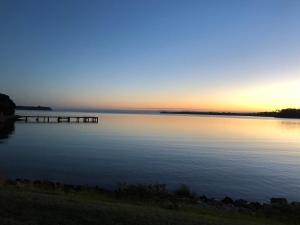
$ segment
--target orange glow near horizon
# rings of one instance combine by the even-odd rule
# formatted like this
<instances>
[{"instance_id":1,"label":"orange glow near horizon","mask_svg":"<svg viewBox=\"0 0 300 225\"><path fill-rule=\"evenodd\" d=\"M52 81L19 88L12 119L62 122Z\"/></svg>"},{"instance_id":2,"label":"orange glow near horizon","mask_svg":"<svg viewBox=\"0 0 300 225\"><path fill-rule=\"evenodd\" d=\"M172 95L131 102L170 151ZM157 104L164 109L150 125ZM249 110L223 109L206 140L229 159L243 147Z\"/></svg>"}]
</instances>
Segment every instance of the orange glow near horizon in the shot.
<instances>
[{"instance_id":1,"label":"orange glow near horizon","mask_svg":"<svg viewBox=\"0 0 300 225\"><path fill-rule=\"evenodd\" d=\"M65 105L64 102L68 102L68 106L76 108L101 109L125 109L158 110L162 109L171 110L186 110L240 112L269 111L285 108L300 108L300 79L296 80L282 81L257 85L258 84L244 85L237 89L231 87L221 88L217 91L211 92L212 91L199 92L195 91L191 92L185 91L176 94L168 93L150 93L146 92L125 94L121 97L117 96L102 96L96 93L88 93L80 98L69 100L71 98L60 99L60 105Z\"/></svg>"}]
</instances>

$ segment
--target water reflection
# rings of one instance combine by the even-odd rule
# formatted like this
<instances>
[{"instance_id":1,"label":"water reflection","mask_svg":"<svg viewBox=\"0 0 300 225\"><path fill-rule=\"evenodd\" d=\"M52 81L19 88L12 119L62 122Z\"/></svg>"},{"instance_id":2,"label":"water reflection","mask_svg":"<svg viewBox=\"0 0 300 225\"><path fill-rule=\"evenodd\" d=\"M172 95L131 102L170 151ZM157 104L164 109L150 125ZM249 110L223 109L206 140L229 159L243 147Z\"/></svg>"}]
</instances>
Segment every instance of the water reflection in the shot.
<instances>
[{"instance_id":1,"label":"water reflection","mask_svg":"<svg viewBox=\"0 0 300 225\"><path fill-rule=\"evenodd\" d=\"M0 123L0 144L4 143L4 140L9 138L11 134L12 135L14 133L15 129L14 122L10 122L12 121L8 122Z\"/></svg>"},{"instance_id":2,"label":"water reflection","mask_svg":"<svg viewBox=\"0 0 300 225\"><path fill-rule=\"evenodd\" d=\"M290 120L292 121L281 121L280 124L282 127L282 128L290 130L298 130L300 133L300 121Z\"/></svg>"},{"instance_id":3,"label":"water reflection","mask_svg":"<svg viewBox=\"0 0 300 225\"><path fill-rule=\"evenodd\" d=\"M17 131L5 145L1 145L0 158L0 170L10 178L45 179L59 181L72 184L93 185L98 185L109 188L120 182L135 183L164 183L171 187L175 187L181 183L189 185L193 191L212 197L222 198L227 195L236 198L246 198L250 200L267 200L272 197L283 196L291 200L300 201L300 128L298 120L244 117L163 115L98 114L72 113L67 114L82 116L99 116L99 124L70 124L16 123ZM50 115L62 115L65 113L53 112L46 112ZM6 132L6 137L13 133L13 129L8 129L12 132ZM26 112L26 114L33 115L38 112Z\"/></svg>"}]
</instances>

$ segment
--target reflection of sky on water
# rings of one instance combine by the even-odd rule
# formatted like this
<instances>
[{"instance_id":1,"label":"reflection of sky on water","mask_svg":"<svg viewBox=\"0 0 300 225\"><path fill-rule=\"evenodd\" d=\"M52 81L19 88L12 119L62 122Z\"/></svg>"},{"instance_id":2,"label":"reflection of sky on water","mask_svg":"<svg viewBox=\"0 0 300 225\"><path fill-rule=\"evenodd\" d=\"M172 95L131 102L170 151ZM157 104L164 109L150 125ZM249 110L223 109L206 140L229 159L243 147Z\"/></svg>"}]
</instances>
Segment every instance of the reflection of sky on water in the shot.
<instances>
[{"instance_id":1,"label":"reflection of sky on water","mask_svg":"<svg viewBox=\"0 0 300 225\"><path fill-rule=\"evenodd\" d=\"M49 179L62 181L68 183L76 183L112 187L119 182L166 183L172 188L182 182L190 185L194 191L216 197L221 197L228 195L237 198L247 198L255 200L264 200L273 196L284 196L294 200L300 200L300 127L297 120L286 120L267 118L252 118L200 116L108 114L100 114L99 124L33 124L17 123L15 133L6 143L0 147L0 169L7 177L23 177L33 179Z\"/></svg>"}]
</instances>

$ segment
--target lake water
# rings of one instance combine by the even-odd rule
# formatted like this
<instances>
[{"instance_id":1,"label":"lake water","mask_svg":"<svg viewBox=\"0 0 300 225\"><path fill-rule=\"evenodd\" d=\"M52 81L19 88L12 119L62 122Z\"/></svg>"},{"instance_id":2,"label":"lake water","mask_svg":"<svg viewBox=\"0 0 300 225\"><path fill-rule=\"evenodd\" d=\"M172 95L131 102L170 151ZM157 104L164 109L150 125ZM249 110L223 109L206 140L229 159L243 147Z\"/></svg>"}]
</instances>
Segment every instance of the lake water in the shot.
<instances>
[{"instance_id":1,"label":"lake water","mask_svg":"<svg viewBox=\"0 0 300 225\"><path fill-rule=\"evenodd\" d=\"M99 115L99 124L54 124L16 123L14 133L0 143L0 176L11 178L46 179L72 184L97 185L113 189L120 182L135 183L166 183L170 189L175 188L182 183L187 184L195 192L211 197L222 198L226 196L250 200L265 201L272 197L282 196L294 201L300 201L300 120L241 117L138 114L108 114L66 113L70 115ZM38 112L21 111L17 114L33 114ZM45 112L54 115L65 114L57 112Z\"/></svg>"}]
</instances>

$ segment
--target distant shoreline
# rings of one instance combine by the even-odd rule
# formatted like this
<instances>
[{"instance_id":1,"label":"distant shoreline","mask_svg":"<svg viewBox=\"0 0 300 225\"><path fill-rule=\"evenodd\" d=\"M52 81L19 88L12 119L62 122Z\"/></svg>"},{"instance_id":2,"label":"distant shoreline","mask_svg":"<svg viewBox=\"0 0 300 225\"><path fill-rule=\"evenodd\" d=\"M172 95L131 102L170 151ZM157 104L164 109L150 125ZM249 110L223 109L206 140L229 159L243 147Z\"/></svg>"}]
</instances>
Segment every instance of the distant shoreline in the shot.
<instances>
[{"instance_id":1,"label":"distant shoreline","mask_svg":"<svg viewBox=\"0 0 300 225\"><path fill-rule=\"evenodd\" d=\"M52 108L51 107L39 106L16 106L16 110L30 110L45 111L52 111Z\"/></svg>"},{"instance_id":2,"label":"distant shoreline","mask_svg":"<svg viewBox=\"0 0 300 225\"><path fill-rule=\"evenodd\" d=\"M300 109L294 109L288 108L290 109L284 109L276 111L270 112L264 112L244 113L224 112L214 112L194 111L161 111L158 113L163 114L173 114L192 115L216 115L235 116L245 116L264 117L283 118L289 118L296 119L300 119Z\"/></svg>"}]
</instances>

